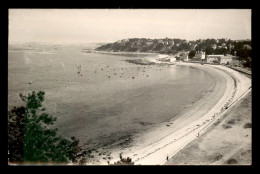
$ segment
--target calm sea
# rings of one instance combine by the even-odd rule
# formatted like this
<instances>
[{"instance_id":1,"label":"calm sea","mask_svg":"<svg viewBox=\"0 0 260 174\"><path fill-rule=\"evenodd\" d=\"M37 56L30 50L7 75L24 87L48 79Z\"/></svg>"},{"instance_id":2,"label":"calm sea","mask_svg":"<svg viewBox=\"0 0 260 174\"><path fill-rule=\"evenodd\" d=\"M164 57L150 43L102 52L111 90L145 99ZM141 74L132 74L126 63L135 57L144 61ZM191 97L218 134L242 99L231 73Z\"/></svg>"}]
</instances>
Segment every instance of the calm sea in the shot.
<instances>
[{"instance_id":1,"label":"calm sea","mask_svg":"<svg viewBox=\"0 0 260 174\"><path fill-rule=\"evenodd\" d=\"M84 52L96 45L43 45L28 44L24 45L9 45L8 62L8 108L20 105L24 103L19 99L19 93L26 94L33 91L46 91L44 105L49 113L58 118L55 126L57 126L60 134L67 137L74 136L79 138L81 142L97 146L110 144L139 132L147 129L159 123L168 121L175 116L188 105L197 100L206 89L210 87L214 79L201 70L184 66L164 66L152 65L148 66L132 64L125 61L126 59L145 58L149 58L149 56L132 56L112 55Z\"/></svg>"}]
</instances>

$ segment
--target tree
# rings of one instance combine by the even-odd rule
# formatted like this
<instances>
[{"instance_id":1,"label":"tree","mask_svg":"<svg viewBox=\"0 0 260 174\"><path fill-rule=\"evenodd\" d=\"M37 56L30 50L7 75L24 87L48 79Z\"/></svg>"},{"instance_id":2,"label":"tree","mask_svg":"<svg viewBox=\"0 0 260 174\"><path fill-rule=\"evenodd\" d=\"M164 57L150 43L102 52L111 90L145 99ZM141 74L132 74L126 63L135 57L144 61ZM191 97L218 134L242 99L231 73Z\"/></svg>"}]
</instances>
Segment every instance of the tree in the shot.
<instances>
[{"instance_id":1,"label":"tree","mask_svg":"<svg viewBox=\"0 0 260 174\"><path fill-rule=\"evenodd\" d=\"M209 47L207 47L205 51L206 55L210 55L214 54L214 49Z\"/></svg>"},{"instance_id":2,"label":"tree","mask_svg":"<svg viewBox=\"0 0 260 174\"><path fill-rule=\"evenodd\" d=\"M188 51L187 50L189 51L191 48L191 47L188 43L184 43L184 42L180 44L177 50L179 51L184 50Z\"/></svg>"},{"instance_id":3,"label":"tree","mask_svg":"<svg viewBox=\"0 0 260 174\"><path fill-rule=\"evenodd\" d=\"M9 118L8 121L8 149L10 154L9 157L9 161L16 162L22 162L23 158L23 136L25 119L25 107L21 106L22 107L15 107L10 111L8 113Z\"/></svg>"},{"instance_id":4,"label":"tree","mask_svg":"<svg viewBox=\"0 0 260 174\"><path fill-rule=\"evenodd\" d=\"M15 106L11 111L8 112L8 149L10 154L9 158L9 162L22 163L43 163L47 162L58 163L66 163L70 161L74 163L81 163L85 162L86 151L82 149L79 145L79 140L72 136L70 140L57 135L58 128L50 128L50 126L54 124L56 120L56 118L44 112L46 108L42 107L42 103L44 100L44 92L40 91L37 94L34 90L31 94L29 92L28 96L24 96L20 93L20 97L27 105L16 108Z\"/></svg>"},{"instance_id":5,"label":"tree","mask_svg":"<svg viewBox=\"0 0 260 174\"><path fill-rule=\"evenodd\" d=\"M195 56L196 52L197 51L194 50L190 51L188 56L189 58L193 58Z\"/></svg>"},{"instance_id":6,"label":"tree","mask_svg":"<svg viewBox=\"0 0 260 174\"><path fill-rule=\"evenodd\" d=\"M247 49L240 49L238 50L237 51L237 56L241 57L243 59L244 58L251 57L252 51Z\"/></svg>"},{"instance_id":7,"label":"tree","mask_svg":"<svg viewBox=\"0 0 260 174\"><path fill-rule=\"evenodd\" d=\"M113 45L113 44L110 43L110 44L101 45L100 47L96 48L96 50L100 51L104 50L108 50L112 49Z\"/></svg>"},{"instance_id":8,"label":"tree","mask_svg":"<svg viewBox=\"0 0 260 174\"><path fill-rule=\"evenodd\" d=\"M198 44L195 48L195 51L200 51L201 49L200 43L199 46Z\"/></svg>"},{"instance_id":9,"label":"tree","mask_svg":"<svg viewBox=\"0 0 260 174\"><path fill-rule=\"evenodd\" d=\"M218 48L215 50L215 54L221 54L226 55L228 52L228 50L224 48Z\"/></svg>"},{"instance_id":10,"label":"tree","mask_svg":"<svg viewBox=\"0 0 260 174\"><path fill-rule=\"evenodd\" d=\"M160 43L158 44L157 44L155 48L152 50L156 51L160 51L164 48L164 44Z\"/></svg>"}]
</instances>

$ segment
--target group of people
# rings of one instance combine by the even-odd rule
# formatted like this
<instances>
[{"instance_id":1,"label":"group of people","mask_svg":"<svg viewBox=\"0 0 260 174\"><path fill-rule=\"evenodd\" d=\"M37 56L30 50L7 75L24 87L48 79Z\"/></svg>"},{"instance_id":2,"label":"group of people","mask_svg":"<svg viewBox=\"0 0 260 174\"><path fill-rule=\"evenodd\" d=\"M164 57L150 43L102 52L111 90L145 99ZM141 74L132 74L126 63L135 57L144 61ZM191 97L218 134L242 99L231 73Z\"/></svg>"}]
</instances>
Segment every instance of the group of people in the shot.
<instances>
[{"instance_id":1,"label":"group of people","mask_svg":"<svg viewBox=\"0 0 260 174\"><path fill-rule=\"evenodd\" d=\"M76 65L78 70L78 75L84 76L83 75L81 72L81 65Z\"/></svg>"}]
</instances>

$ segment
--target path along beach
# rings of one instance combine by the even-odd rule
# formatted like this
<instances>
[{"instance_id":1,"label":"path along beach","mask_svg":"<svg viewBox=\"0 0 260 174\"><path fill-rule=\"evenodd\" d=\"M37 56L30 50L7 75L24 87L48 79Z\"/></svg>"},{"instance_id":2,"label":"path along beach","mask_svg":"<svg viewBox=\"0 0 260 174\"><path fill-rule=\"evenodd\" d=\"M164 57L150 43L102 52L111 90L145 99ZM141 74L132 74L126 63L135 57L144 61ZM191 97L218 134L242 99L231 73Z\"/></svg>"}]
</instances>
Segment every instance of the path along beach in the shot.
<instances>
[{"instance_id":1,"label":"path along beach","mask_svg":"<svg viewBox=\"0 0 260 174\"><path fill-rule=\"evenodd\" d=\"M138 134L132 139L131 143L127 148L117 147L110 149L110 158L109 163L112 164L120 159L118 154L122 154L123 157L130 157L135 165L161 165L165 163L167 156L170 158L191 141L205 132L210 125L226 111L231 104L233 105L240 97L242 95L251 88L251 79L236 71L227 67L220 65L214 65L176 62L173 66L189 66L203 70L216 78L216 81L198 101L187 107L176 117L169 122L162 123L145 132ZM99 162L93 162L89 165L107 165L109 160L100 158L96 160ZM149 60L159 63L155 58Z\"/></svg>"}]
</instances>

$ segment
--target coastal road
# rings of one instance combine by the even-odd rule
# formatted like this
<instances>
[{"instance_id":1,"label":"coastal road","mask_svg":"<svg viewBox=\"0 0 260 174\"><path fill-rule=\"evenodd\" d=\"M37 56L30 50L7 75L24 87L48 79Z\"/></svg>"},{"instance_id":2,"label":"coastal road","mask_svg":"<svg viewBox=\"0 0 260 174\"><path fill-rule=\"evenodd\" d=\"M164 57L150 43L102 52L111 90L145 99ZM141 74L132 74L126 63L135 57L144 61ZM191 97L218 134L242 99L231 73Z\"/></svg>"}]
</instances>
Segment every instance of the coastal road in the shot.
<instances>
[{"instance_id":1,"label":"coastal road","mask_svg":"<svg viewBox=\"0 0 260 174\"><path fill-rule=\"evenodd\" d=\"M217 74L221 77L214 87L212 92L208 92L201 101L195 103L188 112L184 113L179 119L173 121L171 127L166 127L165 124L134 140L133 146L131 148L123 149L116 149L112 152L113 156L113 160L110 161L111 164L119 160L119 153L123 153L123 157L130 157L136 165L161 165L165 163L168 155L169 159L173 156L185 146L204 132L219 118L247 93L251 90L251 80L240 73L227 67L220 65L204 65L189 63L178 63L179 65L190 66L206 70L216 75ZM102 164L107 164L107 161L103 161ZM214 98L217 102L213 103Z\"/></svg>"},{"instance_id":2,"label":"coastal road","mask_svg":"<svg viewBox=\"0 0 260 174\"><path fill-rule=\"evenodd\" d=\"M244 83L246 84L241 83L243 78L241 78L240 74L237 74L231 70L221 66L222 67L218 66L214 68L221 69L226 72L236 80L236 87L229 101L228 105L223 106L225 102L221 101L217 107L219 107L210 111L198 120L172 134L171 134L160 141L153 144L135 153L139 154L143 154L143 156L134 160L135 164L148 165L159 165L164 164L167 160L167 155L170 159L173 156L184 147L189 143L200 135L206 132L207 128L211 125L219 118L225 113L238 101L242 98L249 92L251 91L251 86L248 87L249 83ZM227 110L226 106L228 106Z\"/></svg>"}]
</instances>

